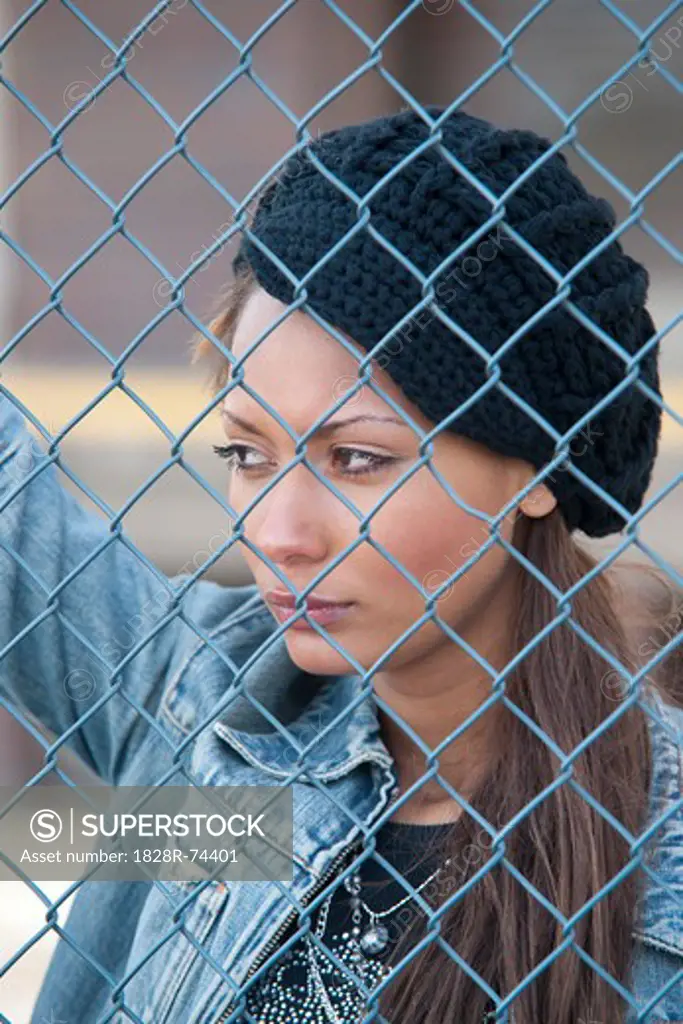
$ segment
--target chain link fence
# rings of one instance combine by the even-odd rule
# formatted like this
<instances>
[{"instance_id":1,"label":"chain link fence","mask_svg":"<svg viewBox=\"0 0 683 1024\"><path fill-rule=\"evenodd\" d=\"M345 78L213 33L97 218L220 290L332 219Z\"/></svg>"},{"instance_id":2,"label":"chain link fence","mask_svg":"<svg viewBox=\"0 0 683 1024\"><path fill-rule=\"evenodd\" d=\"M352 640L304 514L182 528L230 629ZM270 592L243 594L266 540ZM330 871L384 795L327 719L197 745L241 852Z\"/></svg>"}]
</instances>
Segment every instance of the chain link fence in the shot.
<instances>
[{"instance_id":1,"label":"chain link fence","mask_svg":"<svg viewBox=\"0 0 683 1024\"><path fill-rule=\"evenodd\" d=\"M174 407L159 408L163 400L150 381L176 372L187 356L186 337L196 333L230 362L231 352L206 325L209 300L227 278L226 267L243 232L248 231L255 198L281 173L287 159L318 137L326 125L364 119L370 113L409 107L431 124L425 99L434 95L430 74L442 91L449 80L448 62L458 64L458 88L442 101L449 111L473 108L484 97L480 111L496 122L497 99L487 99L487 90L500 87L501 76L524 99L523 113L506 119L517 126L534 127L541 123L553 140L553 151L563 151L582 174L611 195L620 214L612 238L630 242L653 269L657 332L646 348L660 344L664 369L663 400L638 379L638 366L646 350L632 359L606 332L593 323L590 329L624 364L624 386L636 388L661 407L664 421L658 471L642 508L627 524L617 540L612 539L608 553L583 582L588 583L624 555L635 552L680 586L682 580L674 559L662 555L658 540L670 555L680 544L680 508L648 535L646 526L660 514L664 503L679 500L681 407L678 374L683 365L671 342L681 321L680 293L681 229L680 204L671 212L676 180L680 184L680 100L683 83L678 59L683 35L683 5L679 2L659 6L628 0L596 0L571 6L547 0L532 4L513 3L504 13L495 4L448 0L377 3L371 11L363 5L322 0L289 0L283 4L223 5L190 0L163 0L154 6L130 3L126 8L126 30L116 25L113 11L105 12L93 3L40 0L24 5L5 2L3 13L5 34L0 47L2 58L2 111L7 114L0 185L4 185L0 266L7 269L0 321L6 328L1 350L2 402L23 414L32 434L20 435L16 420L6 413L15 435L3 436L0 546L4 594L0 595L0 615L4 616L0 647L1 707L42 749L41 766L21 783L31 787L56 781L72 786L80 768L63 765L64 750L73 749L90 768L104 768L107 752L90 750L88 724L113 714L114 701L125 702L130 729L161 735L162 725L136 691L126 692L126 671L154 647L152 642L171 624L206 643L207 638L187 611L193 591L210 584L201 578L234 553L243 537L242 523L234 532L225 528L225 521L238 518L222 488L223 476L214 468L187 457L197 436L208 438L219 400L231 389L225 385L209 402L195 390L196 404L173 389ZM69 586L101 555L111 559L123 547L131 561L149 574L146 608L132 607L115 621L128 623L129 639L111 638L106 655L101 636L94 641L79 619L77 602L68 602ZM118 416L134 407L136 420L130 431L130 458L134 458L135 437L153 425L156 444L161 446L135 482L126 480L128 491L123 502L107 502L87 480L97 479L107 488L109 474L95 456L79 464L85 473L74 472L66 455L72 440L115 402ZM179 589L173 590L152 556L131 539L127 524L141 507L154 507L151 532L164 539L164 507L153 505L166 481L180 476L191 482L187 522L194 499L212 505L215 517L178 572L172 574ZM63 943L76 945L63 921L64 893L24 881L34 893L33 910L18 896L14 904L17 915L35 921L5 958L1 983L0 1020L30 1021L30 1006L18 998L11 984L33 954L60 935ZM641 702L640 686L648 675L673 662L670 657L680 645L680 612L670 608L660 625L665 633L643 654L646 664L622 665L572 618L572 602L557 596L557 626L566 622L606 664L601 686L624 712ZM55 532L40 533L40 513L34 513L37 529L30 538L16 529L18 510L43 498L56 502L76 522L75 499L93 506L81 528L95 543L81 563L64 564L60 549L67 523ZM482 538L462 565L451 561L420 581L426 619L435 618L437 603L450 595L457 580L490 549L501 544L515 558L515 548L501 539L500 530L510 509L504 509L499 517L480 516ZM554 17L570 19L584 50L586 81L576 63L570 85L557 85L557 93L547 84L553 77L533 74L527 69L539 53L551 68L554 46L562 47ZM41 723L40 707L49 708L50 701L37 699L31 713L14 698L20 662L37 687L40 673L46 671L46 685L57 686L61 697L75 715L71 722L65 712L64 730L51 737L42 729L60 718L47 710ZM161 1016L147 1018L127 1002L127 985L145 963L145 954L141 950L122 976L108 978L112 992L110 1007L94 1021L179 1021L189 1019L169 1006ZM97 386L74 412L61 409L49 423L33 405L64 387L83 361L99 368ZM299 78L318 81L323 75L315 46L323 41L333 50L347 48L351 55L338 81L307 99L303 116L288 99ZM577 445L590 443L586 422L578 422L570 435L560 436L549 423L543 424L556 442L556 454L547 471L570 471L614 508L614 500L570 462L579 453ZM221 103L229 102L236 95L236 109L248 105L238 145L232 148L229 133L221 139L211 127L211 149L203 149L205 138L194 149L193 136ZM188 232L195 197L204 217L199 242L192 224L192 250L180 262L168 239L155 233L154 219L179 213ZM476 273L476 263L488 258L479 247L506 228L504 212L492 205L490 225L464 246L457 265L466 276ZM35 45L37 55L47 62L51 40L35 41L49 19L56 43L54 61L69 44L71 56L56 79L47 79L45 63L20 61L21 47ZM136 326L126 323L123 339L111 337L96 311L99 302L135 307ZM600 136L631 115L649 138L649 153L643 154L638 132L626 132L628 139L606 152L600 148ZM589 55L593 18L610 40L617 34L630 53L608 61L602 53ZM159 97L165 95L164 74L171 76L165 51L177 58L194 39L193 59L177 65L182 84L168 94L170 111ZM157 934L149 954L157 953L175 938L194 902L188 899L179 915ZM115 135L115 148L128 180L114 178L116 170L97 165L97 146L107 146L109 132ZM37 205L53 219L47 222L31 211L31 201L42 177L59 165L59 173ZM504 694L507 671L491 678L491 703L502 701L529 726L533 726ZM425 291L412 316L439 303L433 284L413 266L409 268ZM556 751L559 759L558 779L569 786L577 750ZM570 281L544 264L556 282L557 299L572 311ZM135 118L153 118L159 129L152 156ZM160 193L161 201L149 201L147 220L143 205L158 181L165 182L171 174L179 174L179 186ZM195 930L192 941L196 962L210 964L220 975L221 965L203 951L200 928ZM124 102L135 100L135 111L117 120L108 98L125 96ZM478 822L493 848L495 864L505 855L505 840ZM283 142L274 158L267 138L276 113ZM106 263L114 249L117 269L128 263L125 289ZM9 122L21 116L32 142L20 142ZM345 395L348 400L367 380L361 374L358 382L331 397L330 407ZM493 999L495 1019L505 1020L512 999ZM361 197L355 197L364 229L377 233ZM616 153L621 160L631 155L638 168L636 184L625 166L609 158ZM90 55L76 66L73 54L96 43L97 64ZM132 297L137 274L145 277L145 303ZM317 725L308 719L304 746L315 749ZM180 743L175 764L187 767L189 745ZM234 1020L227 1011L213 1016L193 1016L191 1021ZM441 60L430 69L429 46L443 47ZM307 311L305 281L292 308ZM317 474L319 480L348 508L344 494ZM251 550L276 577L278 569L265 554ZM53 661L68 669L60 680L46 668ZM35 1000L35 980L22 975L22 986ZM381 244L406 266L405 257L385 238ZM222 658L228 679L239 669L230 657ZM47 366L47 378L43 392L30 390ZM543 584L542 576L528 560L521 559L527 572ZM209 76L201 55L216 47ZM633 840L633 863L642 863L640 842ZM456 173L469 173L452 155L446 154ZM40 636L41 651L28 657L25 651ZM57 485L72 496L61 504L55 497ZM358 543L371 540L372 531L365 522ZM536 421L539 415L520 398L516 402ZM222 582L235 586L237 562ZM83 230L74 229L75 216L83 205ZM41 228L33 235L23 225L39 219ZM31 283L15 298L16 282L30 279ZM594 743L608 727L603 721L590 738ZM356 548L346 551L327 568L330 572ZM310 913L302 912L299 924L310 929ZM262 61L259 54L274 40L268 61ZM490 369L499 373L499 387L506 388L495 358ZM369 692L372 677L357 665ZM279 74L272 73L275 50L279 51ZM344 658L345 653L329 634L330 645ZM93 592L89 598L95 608L103 595ZM157 62L153 76L149 72L152 49ZM84 280L88 299L74 289ZM14 147L22 156L22 165L9 154ZM274 409L270 411L281 428L288 429ZM77 135L83 124L89 125L90 136ZM298 18L298 29L288 29L289 18ZM46 343L46 324L57 344ZM205 914L218 913L217 906L204 905ZM406 571L393 560L395 570L406 580ZM448 489L453 502L464 508L457 494ZM200 743L202 729L194 729L193 742ZM439 124L433 124L434 144L438 144ZM293 770L285 784L292 784L300 773ZM590 123L588 145L581 127ZM99 696L102 677L107 679L107 690ZM397 491L409 476L408 470L397 482ZM416 733L407 726L408 735L420 746ZM530 883L520 875L517 881L531 891ZM525 653L544 640L539 634ZM139 387L141 364L147 384ZM295 50L304 36L307 51ZM143 363L147 352L155 352L150 364ZM93 964L92 954L84 953L83 962ZM432 940L438 937L437 925L429 933ZM168 340L172 358L161 347ZM239 188L230 182L233 167ZM74 891L66 886L69 907ZM373 1000L373 1019L380 1019ZM70 215L60 215L62 202ZM187 383L191 397L196 382ZM259 156L249 160L250 147ZM669 116L677 111L678 123ZM92 698L86 712L80 710ZM159 240L158 248L148 238Z\"/></svg>"}]
</instances>

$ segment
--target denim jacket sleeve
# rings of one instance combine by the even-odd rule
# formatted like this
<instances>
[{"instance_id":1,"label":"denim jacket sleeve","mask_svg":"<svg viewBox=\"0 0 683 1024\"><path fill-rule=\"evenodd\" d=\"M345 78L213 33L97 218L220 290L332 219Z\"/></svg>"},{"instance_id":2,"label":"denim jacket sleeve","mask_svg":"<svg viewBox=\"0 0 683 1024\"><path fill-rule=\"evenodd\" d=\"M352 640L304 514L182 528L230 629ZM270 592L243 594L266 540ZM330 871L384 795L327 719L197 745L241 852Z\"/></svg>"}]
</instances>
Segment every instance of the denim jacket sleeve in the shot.
<instances>
[{"instance_id":1,"label":"denim jacket sleeve","mask_svg":"<svg viewBox=\"0 0 683 1024\"><path fill-rule=\"evenodd\" d=\"M639 919L633 934L637 938L633 990L637 997L640 1011L649 1008L652 1013L641 1019L646 1023L664 1021L683 1021L683 708L661 699L654 691L654 713L650 719L653 746L651 808L648 831L653 830L646 859L648 867L647 883L639 909Z\"/></svg>"},{"instance_id":2,"label":"denim jacket sleeve","mask_svg":"<svg viewBox=\"0 0 683 1024\"><path fill-rule=\"evenodd\" d=\"M176 663L212 628L254 591L247 586L225 587L210 581L196 581L181 598L176 590L191 574L167 578L143 559L95 513L90 511L61 486L53 460L26 427L24 418L0 385L0 702L11 710L27 713L66 743L101 779L115 784L126 756L142 741L159 704L166 682Z\"/></svg>"}]
</instances>

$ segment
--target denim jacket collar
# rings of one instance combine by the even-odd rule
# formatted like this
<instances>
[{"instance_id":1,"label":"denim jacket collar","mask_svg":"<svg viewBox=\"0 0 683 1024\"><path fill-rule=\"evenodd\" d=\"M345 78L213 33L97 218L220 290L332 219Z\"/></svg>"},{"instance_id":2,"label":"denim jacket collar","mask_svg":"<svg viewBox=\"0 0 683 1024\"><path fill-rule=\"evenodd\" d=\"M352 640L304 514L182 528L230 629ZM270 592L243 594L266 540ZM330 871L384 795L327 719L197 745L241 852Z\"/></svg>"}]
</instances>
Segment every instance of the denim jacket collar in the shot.
<instances>
[{"instance_id":1,"label":"denim jacket collar","mask_svg":"<svg viewBox=\"0 0 683 1024\"><path fill-rule=\"evenodd\" d=\"M250 637L250 652L259 654L242 675L242 685L226 709L213 724L214 731L249 762L275 777L290 777L294 745L307 769L319 779L340 777L361 760L372 760L385 767L393 765L393 759L382 739L371 679L364 683L358 674L339 675L320 677L306 673L295 665L287 650L284 628L279 628L262 600L253 613L258 627ZM645 700L653 752L652 811L680 798L679 752L676 740L678 727L667 706L655 690L647 690Z\"/></svg>"},{"instance_id":2,"label":"denim jacket collar","mask_svg":"<svg viewBox=\"0 0 683 1024\"><path fill-rule=\"evenodd\" d=\"M393 759L382 739L371 680L364 682L358 674L339 675L322 677L305 673L294 664L289 655L283 630L274 629L275 621L266 607L255 614L263 616L263 629L252 638L255 651L268 641L268 646L242 675L243 686L213 726L215 732L251 764L278 778L291 777L298 753L307 773L321 780L341 777L362 761L373 761L386 768L392 768Z\"/></svg>"}]
</instances>

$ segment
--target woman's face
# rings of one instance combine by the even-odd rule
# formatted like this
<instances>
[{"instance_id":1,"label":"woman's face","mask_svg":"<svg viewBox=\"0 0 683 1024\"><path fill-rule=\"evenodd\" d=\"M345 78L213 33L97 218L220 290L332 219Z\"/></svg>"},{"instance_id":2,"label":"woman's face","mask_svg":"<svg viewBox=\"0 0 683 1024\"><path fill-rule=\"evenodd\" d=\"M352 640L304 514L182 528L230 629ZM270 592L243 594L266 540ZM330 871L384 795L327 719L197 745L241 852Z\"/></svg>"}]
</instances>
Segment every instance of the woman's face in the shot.
<instances>
[{"instance_id":1,"label":"woman's face","mask_svg":"<svg viewBox=\"0 0 683 1024\"><path fill-rule=\"evenodd\" d=\"M328 432L309 438L307 456L322 477L340 491L343 502L301 462L284 475L266 495L262 492L294 458L294 441L272 416L240 386L226 395L221 406L227 443L236 447L230 476L228 499L238 514L253 504L243 524L248 541L275 565L289 587L245 545L241 551L265 600L271 589L300 591L320 576L312 593L326 599L350 603L338 618L321 626L354 661L349 662L311 626L286 630L287 651L302 670L322 674L343 674L372 665L426 613L421 588L430 595L489 539L485 521L462 509L425 465L419 467L419 438L382 397L366 386L325 421ZM245 384L278 413L296 435L304 434L357 380L357 360L309 316L297 311L277 326L244 363ZM529 464L493 453L480 444L444 431L434 439L433 467L468 506L493 517L534 475ZM510 578L511 556L497 543L439 596L436 608L440 617L462 636L472 635L479 612L487 618L490 637L497 631L504 608L497 612ZM251 294L237 325L232 350L238 359L286 308L260 288ZM380 668L398 668L452 642L440 627L429 621L409 637ZM434 427L378 365L372 380L426 432ZM502 536L511 539L514 512L501 525ZM413 475L381 504L396 482L410 469ZM366 536L359 540L359 519L367 517ZM347 338L360 359L366 352Z\"/></svg>"}]
</instances>

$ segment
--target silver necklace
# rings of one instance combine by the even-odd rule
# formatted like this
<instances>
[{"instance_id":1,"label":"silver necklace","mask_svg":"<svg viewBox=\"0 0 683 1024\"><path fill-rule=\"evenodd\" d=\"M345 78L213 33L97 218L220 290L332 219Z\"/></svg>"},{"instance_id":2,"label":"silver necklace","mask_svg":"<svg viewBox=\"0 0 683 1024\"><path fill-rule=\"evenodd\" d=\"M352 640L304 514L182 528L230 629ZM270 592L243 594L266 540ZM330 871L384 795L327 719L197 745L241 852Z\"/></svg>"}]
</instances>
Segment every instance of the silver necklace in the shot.
<instances>
[{"instance_id":1,"label":"silver necklace","mask_svg":"<svg viewBox=\"0 0 683 1024\"><path fill-rule=\"evenodd\" d=\"M374 912L360 896L361 882L360 871L357 867L354 872L344 880L345 887L351 896L352 920L351 936L354 947L353 955L362 979L366 977L364 953L372 955L385 949L389 939L389 931L380 920L392 913L412 898L412 894L407 895L391 907L381 912ZM316 948L308 933L305 938L307 944L309 961L316 991L332 1024L347 1024L337 1015L324 983L316 957ZM315 933L318 938L323 938L333 893L322 904ZM419 892L452 862L448 857L414 892ZM363 908L369 917L369 923L364 930L361 926Z\"/></svg>"}]
</instances>

